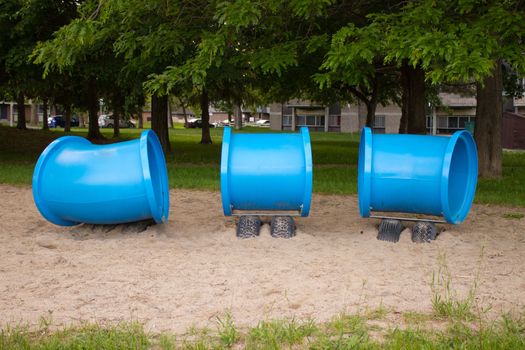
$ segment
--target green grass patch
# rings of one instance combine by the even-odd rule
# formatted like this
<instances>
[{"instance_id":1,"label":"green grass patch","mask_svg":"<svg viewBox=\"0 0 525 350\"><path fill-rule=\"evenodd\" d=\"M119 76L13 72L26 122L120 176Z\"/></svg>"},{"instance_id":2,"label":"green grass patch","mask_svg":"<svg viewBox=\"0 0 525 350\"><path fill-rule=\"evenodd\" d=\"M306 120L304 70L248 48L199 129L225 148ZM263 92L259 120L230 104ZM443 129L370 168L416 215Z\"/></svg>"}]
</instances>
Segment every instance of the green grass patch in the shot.
<instances>
[{"instance_id":1,"label":"green grass patch","mask_svg":"<svg viewBox=\"0 0 525 350\"><path fill-rule=\"evenodd\" d=\"M430 314L419 312L412 311L402 312L402 318L404 323L411 325L421 325L425 323L435 319L435 316L432 314Z\"/></svg>"},{"instance_id":2,"label":"green grass patch","mask_svg":"<svg viewBox=\"0 0 525 350\"><path fill-rule=\"evenodd\" d=\"M518 220L523 218L524 216L524 214L518 213L505 213L504 215L503 213L503 218L508 219L513 219Z\"/></svg>"},{"instance_id":3,"label":"green grass patch","mask_svg":"<svg viewBox=\"0 0 525 350\"><path fill-rule=\"evenodd\" d=\"M372 325L370 320L361 315L350 315L342 314L325 323L317 323L313 321L281 320L264 321L251 328L237 328L230 315L217 320L217 328L215 332L207 328L200 329L192 327L184 334L160 333L147 333L139 323L123 323L112 326L106 326L89 324L50 331L47 325L35 330L22 327L0 329L0 349L49 350L63 350L134 349L138 350L155 349L169 350L180 349L314 349L482 349L525 349L525 322L523 316L514 316L504 315L494 321L484 321L471 323L450 321L444 325L435 326L436 322L412 324L399 322L385 323L385 326Z\"/></svg>"},{"instance_id":4,"label":"green grass patch","mask_svg":"<svg viewBox=\"0 0 525 350\"><path fill-rule=\"evenodd\" d=\"M124 323L119 325L113 326L87 325L79 327L66 328L55 332L49 332L46 328L33 332L23 328L9 328L0 331L0 349L29 349L46 349L50 350L59 349L80 349L84 350L115 349L149 349L151 344L151 340L150 336L146 334L142 326L137 323Z\"/></svg>"},{"instance_id":5,"label":"green grass patch","mask_svg":"<svg viewBox=\"0 0 525 350\"><path fill-rule=\"evenodd\" d=\"M199 145L201 129L184 129L181 124L175 124L174 128L169 130L172 150L171 154L166 155L169 175L169 185L173 188L219 190L222 128L211 129L213 145ZM357 193L357 170L359 135L355 134L312 132L311 136L314 167L314 192L319 193L348 195ZM0 126L0 183L23 185L30 185L34 166L40 154L51 141L66 134L60 129L47 131L37 130L20 131L14 128ZM496 180L479 180L475 201L479 203L496 204L525 207L525 152L503 152L503 178ZM112 139L112 129L101 129L106 138L105 142L115 142L137 138L143 130L137 129L122 129L119 139ZM247 127L240 132L247 133L270 132L266 128ZM83 128L73 128L71 135L86 136L87 130Z\"/></svg>"}]
</instances>

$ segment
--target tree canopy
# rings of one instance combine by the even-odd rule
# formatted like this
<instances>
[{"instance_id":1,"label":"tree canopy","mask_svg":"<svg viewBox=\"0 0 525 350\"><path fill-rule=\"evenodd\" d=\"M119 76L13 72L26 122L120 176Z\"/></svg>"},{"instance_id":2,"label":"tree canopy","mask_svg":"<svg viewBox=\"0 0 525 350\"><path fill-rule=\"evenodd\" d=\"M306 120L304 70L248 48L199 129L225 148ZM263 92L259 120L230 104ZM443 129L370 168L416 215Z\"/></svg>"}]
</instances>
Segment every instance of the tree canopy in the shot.
<instances>
[{"instance_id":1,"label":"tree canopy","mask_svg":"<svg viewBox=\"0 0 525 350\"><path fill-rule=\"evenodd\" d=\"M361 101L367 108L367 125L373 126L377 104L398 103L402 110L400 132L426 133L425 117L430 95L435 100L440 84L476 84L479 99L476 131L483 175L496 176L501 172L501 146L497 141L501 124L501 109L489 109L484 104L500 106L503 82L509 94L519 95L515 79L525 74L525 4L523 0L488 1L484 0L419 1L305 0L234 0L230 1L176 0L86 0L82 1L6 0L1 2L0 23L0 90L23 104L24 96L51 100L69 108L73 106L89 110L89 137L100 137L97 120L98 103L101 98L111 107L116 119L132 111L138 114L150 94L152 106L152 126L159 136L165 151L169 151L167 115L169 96L176 95L182 105L198 105L203 122L201 144L211 143L208 108L211 103L228 107L231 113L242 105L257 105L299 98L325 103ZM116 122L115 135L120 131Z\"/></svg>"}]
</instances>

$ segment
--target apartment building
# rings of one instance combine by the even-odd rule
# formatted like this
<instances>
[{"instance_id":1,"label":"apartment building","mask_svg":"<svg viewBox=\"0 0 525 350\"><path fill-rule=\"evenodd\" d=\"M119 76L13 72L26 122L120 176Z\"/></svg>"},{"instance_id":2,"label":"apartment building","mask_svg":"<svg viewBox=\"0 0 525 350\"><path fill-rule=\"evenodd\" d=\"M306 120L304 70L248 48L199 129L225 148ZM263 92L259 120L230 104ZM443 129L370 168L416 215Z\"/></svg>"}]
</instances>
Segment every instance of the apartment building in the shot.
<instances>
[{"instance_id":1,"label":"apartment building","mask_svg":"<svg viewBox=\"0 0 525 350\"><path fill-rule=\"evenodd\" d=\"M295 130L302 126L307 126L311 131L352 133L357 132L365 125L367 111L365 105L361 103L351 104L344 104L338 103L328 106L309 101L299 100L294 100L284 103L275 103L269 106L270 122L271 130ZM427 130L431 133L434 129L434 120L436 123L435 133L440 134L450 134L458 130L467 128L469 124L475 121L476 107L476 98L449 93L440 93L442 105L434 110L429 109L426 118ZM376 110L375 121L373 128L375 133L398 133L401 116L401 108L393 103L385 106L378 105ZM525 98L510 100L506 105L505 109L520 115L525 115Z\"/></svg>"}]
</instances>

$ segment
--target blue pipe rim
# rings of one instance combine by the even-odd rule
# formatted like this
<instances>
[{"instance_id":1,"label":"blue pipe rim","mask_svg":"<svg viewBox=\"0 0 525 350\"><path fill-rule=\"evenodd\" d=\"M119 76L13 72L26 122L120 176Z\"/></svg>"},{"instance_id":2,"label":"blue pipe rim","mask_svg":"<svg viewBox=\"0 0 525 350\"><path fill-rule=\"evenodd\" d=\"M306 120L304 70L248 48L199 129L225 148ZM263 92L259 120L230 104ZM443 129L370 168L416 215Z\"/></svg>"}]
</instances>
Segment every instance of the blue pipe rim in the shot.
<instances>
[{"instance_id":1,"label":"blue pipe rim","mask_svg":"<svg viewBox=\"0 0 525 350\"><path fill-rule=\"evenodd\" d=\"M311 142L308 127L301 127L300 130L303 140L304 151L305 157L305 187L304 192L303 203L301 209L301 216L306 218L309 214L311 203L312 194L313 178L313 163L311 149Z\"/></svg>"},{"instance_id":2,"label":"blue pipe rim","mask_svg":"<svg viewBox=\"0 0 525 350\"><path fill-rule=\"evenodd\" d=\"M447 146L443 162L441 185L441 199L443 211L443 215L446 221L453 224L458 224L464 221L472 205L476 190L478 170L478 162L476 145L471 133L466 130L461 130L455 132L451 137ZM451 212L449 197L450 171L453 154L456 146L459 141L464 141L467 152L467 157L469 164L468 168L467 181L463 202L459 210L455 213Z\"/></svg>"},{"instance_id":3,"label":"blue pipe rim","mask_svg":"<svg viewBox=\"0 0 525 350\"><path fill-rule=\"evenodd\" d=\"M466 218L473 202L477 183L478 166L477 153L475 142L471 134L466 130L459 130L453 134L448 142L443 160L441 182L441 196L442 214L445 220L452 224L459 224ZM371 179L373 134L370 128L364 127L361 134L359 158L358 163L358 196L360 215L364 217L370 217ZM456 213L453 213L450 208L449 193L449 188L450 170L452 158L456 145L460 140L464 141L468 155L467 157L469 164L467 178L468 182L466 187L462 205Z\"/></svg>"},{"instance_id":4,"label":"blue pipe rim","mask_svg":"<svg viewBox=\"0 0 525 350\"><path fill-rule=\"evenodd\" d=\"M32 184L32 191L34 200L37 207L40 212L45 219L57 225L64 226L73 226L81 224L80 222L65 220L53 214L42 202L40 194L40 181L41 177L40 174L43 170L51 154L66 144L77 142L87 144L91 143L89 141L81 137L75 136L64 136L66 137L61 137L55 140L46 147L39 157L33 173Z\"/></svg>"},{"instance_id":5,"label":"blue pipe rim","mask_svg":"<svg viewBox=\"0 0 525 350\"><path fill-rule=\"evenodd\" d=\"M155 132L151 130L146 130L141 133L140 142L140 153L147 198L148 200L152 216L156 223L163 223L168 219L169 213L169 189L167 173L167 168L162 146ZM150 146L156 159L154 166L157 166L157 173L159 176L159 183L154 183L155 179L152 179L150 168L150 161L148 151L148 145ZM163 198L156 198L154 187L157 187L161 189L160 193Z\"/></svg>"},{"instance_id":6,"label":"blue pipe rim","mask_svg":"<svg viewBox=\"0 0 525 350\"><path fill-rule=\"evenodd\" d=\"M360 145L358 157L358 198L360 215L363 217L369 217L370 215L371 182L372 150L372 132L370 128L364 127L362 130L360 141ZM364 151L361 154L361 149ZM360 146L364 145L364 147Z\"/></svg>"},{"instance_id":7,"label":"blue pipe rim","mask_svg":"<svg viewBox=\"0 0 525 350\"><path fill-rule=\"evenodd\" d=\"M221 170L220 179L221 194L223 207L223 211L225 216L232 216L232 211L229 190L228 166L229 162L230 149L231 131L232 131L231 127L224 127L223 137L222 141L221 160Z\"/></svg>"},{"instance_id":8,"label":"blue pipe rim","mask_svg":"<svg viewBox=\"0 0 525 350\"><path fill-rule=\"evenodd\" d=\"M158 138L152 130L147 130L141 133L140 140L140 155L146 194L152 216L156 223L162 223L167 220L169 212L169 195L167 169L162 147ZM87 144L91 144L87 139L76 136L65 136L55 140L47 146L40 156L35 167L32 180L32 188L33 196L36 205L41 214L49 221L60 226L72 226L80 224L80 222L65 220L55 215L42 203L42 199L40 193L40 175L44 169L49 157L61 147L69 143L76 142ZM157 167L158 179L152 179L150 168L150 161L148 153L148 144L152 151L157 161L152 165ZM161 194L162 198L155 198L154 186L158 186L161 190Z\"/></svg>"}]
</instances>

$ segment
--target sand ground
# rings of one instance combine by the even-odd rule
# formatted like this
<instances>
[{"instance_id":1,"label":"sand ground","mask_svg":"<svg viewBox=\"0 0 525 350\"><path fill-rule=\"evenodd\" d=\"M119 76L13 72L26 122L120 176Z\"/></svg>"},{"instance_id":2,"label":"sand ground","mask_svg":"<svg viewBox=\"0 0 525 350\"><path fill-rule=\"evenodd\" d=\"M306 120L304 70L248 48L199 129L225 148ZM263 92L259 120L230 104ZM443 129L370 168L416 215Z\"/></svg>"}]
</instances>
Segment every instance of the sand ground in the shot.
<instances>
[{"instance_id":1,"label":"sand ground","mask_svg":"<svg viewBox=\"0 0 525 350\"><path fill-rule=\"evenodd\" d=\"M170 217L168 224L146 227L139 225L58 227L46 222L34 206L30 189L0 185L0 325L24 324L37 325L41 317L51 317L53 324L64 325L86 321L99 322L140 321L150 330L184 332L189 326L207 326L229 311L238 325L252 326L262 319L286 318L326 320L343 311L354 312L365 307L375 308L381 305L397 313L407 310L426 312L432 311L430 282L439 265L439 255L445 255L451 275L453 288L461 298L466 295L474 283L478 284L476 295L480 305L493 306L489 312L495 315L509 311L523 311L525 303L525 219L509 219L502 217L506 212L525 214L525 209L475 205L466 223L456 227L446 225L437 240L430 244L416 244L411 242L409 229L405 229L397 245L376 240L378 220L358 218L357 197L314 195L311 217L297 220L297 236L290 240L271 238L267 224L262 227L260 238L242 240L235 237L235 219L222 216L219 192L172 190Z\"/></svg>"}]
</instances>

